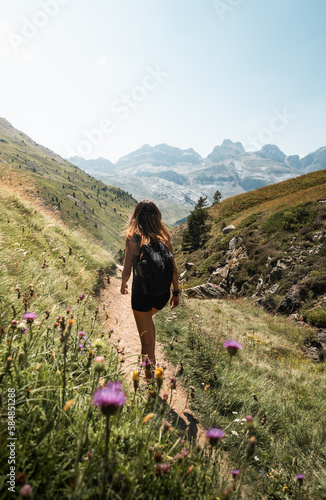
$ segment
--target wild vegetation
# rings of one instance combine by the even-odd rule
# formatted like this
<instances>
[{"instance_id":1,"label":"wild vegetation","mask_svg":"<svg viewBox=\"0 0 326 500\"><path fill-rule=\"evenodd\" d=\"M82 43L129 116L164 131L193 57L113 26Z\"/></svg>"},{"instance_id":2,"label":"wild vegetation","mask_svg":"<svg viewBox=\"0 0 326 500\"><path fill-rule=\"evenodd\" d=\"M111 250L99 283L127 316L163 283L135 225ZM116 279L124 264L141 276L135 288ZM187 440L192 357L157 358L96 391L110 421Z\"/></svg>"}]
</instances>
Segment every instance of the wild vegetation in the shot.
<instances>
[{"instance_id":1,"label":"wild vegetation","mask_svg":"<svg viewBox=\"0 0 326 500\"><path fill-rule=\"evenodd\" d=\"M205 244L207 240L210 227L208 226L207 222L208 216L207 201L207 197L200 197L194 209L190 214L187 220L187 227L184 231L182 237L182 249L186 251L196 250Z\"/></svg>"},{"instance_id":2,"label":"wild vegetation","mask_svg":"<svg viewBox=\"0 0 326 500\"><path fill-rule=\"evenodd\" d=\"M105 450L105 419L92 403L94 390L108 381L122 379L118 352L109 347L107 340L111 329L101 330L105 312L99 306L96 293L109 272L113 271L115 266L106 252L79 232L71 232L57 220L7 189L1 188L1 249L2 253L1 274L1 341L0 345L1 367L1 433L2 437L1 466L2 475L1 498L8 498L9 463L15 467L13 486L18 495L20 489L30 485L36 498L98 498L103 484L103 458ZM176 465L172 474L165 472L159 460L152 458L159 449L176 454L185 447L172 430L161 431L164 413L159 413L146 425L142 425L143 417L153 409L153 404L147 401L148 392L135 395L129 393L127 402L118 418L112 417L108 476L110 497L116 498L114 492L134 498L149 498L148 484L153 482L158 491L164 491L180 474L184 475L190 465ZM16 437L18 441L7 441L7 437ZM13 448L7 448L7 442L14 443ZM148 445L154 445L153 452L148 450ZM144 473L139 477L140 463ZM194 472L192 481L198 474Z\"/></svg>"},{"instance_id":3,"label":"wild vegetation","mask_svg":"<svg viewBox=\"0 0 326 500\"><path fill-rule=\"evenodd\" d=\"M122 231L136 202L132 196L118 188L109 186L89 175L51 151L36 143L29 137L15 129L5 119L0 119L0 177L5 177L9 182L25 184L25 189L38 198L40 202L57 214L72 229L85 228L88 234L92 235L114 253L123 247Z\"/></svg>"},{"instance_id":4,"label":"wild vegetation","mask_svg":"<svg viewBox=\"0 0 326 500\"><path fill-rule=\"evenodd\" d=\"M304 319L319 327L326 327L324 301L326 290L326 204L318 201L326 196L326 171L319 171L225 200L209 209L209 216L206 223L210 228L209 238L194 251L189 251L182 242L189 229L186 224L174 231L174 239L178 264L181 270L187 261L195 264L187 277L186 288L207 282L222 286L230 295L237 296L256 297L268 310L283 312L287 314L300 311ZM224 227L234 225L234 229L227 233L223 232Z\"/></svg>"},{"instance_id":5,"label":"wild vegetation","mask_svg":"<svg viewBox=\"0 0 326 500\"><path fill-rule=\"evenodd\" d=\"M157 370L151 391L138 380L142 366L132 374L133 389L121 369L123 346L109 346L108 340L115 326L105 323L107 315L98 295L115 266L110 254L80 229L72 231L35 200L21 193L19 187L1 186L0 191L1 277L0 330L0 422L1 442L0 465L1 475L0 498L85 499L106 498L153 499L206 498L222 494L227 487L240 494L241 482L223 464L221 441L223 432L217 439L210 433L202 446L197 446L184 431L178 430L178 416L168 411L176 382L172 380L170 394L159 393L164 370Z\"/></svg>"},{"instance_id":6,"label":"wild vegetation","mask_svg":"<svg viewBox=\"0 0 326 500\"><path fill-rule=\"evenodd\" d=\"M159 337L166 347L167 356L175 364L183 382L188 389L189 397L197 414L206 427L217 427L223 429L227 435L223 438L223 450L235 468L242 471L245 482L250 489L244 493L244 498L278 499L299 498L326 499L326 476L325 472L326 440L325 363L314 363L303 356L302 348L307 339L314 339L314 331L306 327L299 327L286 318L278 316L274 317L242 300L230 301L220 300L200 301L192 299L183 299L182 305L168 316L160 313L158 324ZM241 349L233 356L228 355L223 345L228 338L238 342ZM254 450L248 458L248 440L254 436ZM305 476L304 484L301 490L296 477L299 473ZM237 498L230 495L221 498Z\"/></svg>"}]
</instances>

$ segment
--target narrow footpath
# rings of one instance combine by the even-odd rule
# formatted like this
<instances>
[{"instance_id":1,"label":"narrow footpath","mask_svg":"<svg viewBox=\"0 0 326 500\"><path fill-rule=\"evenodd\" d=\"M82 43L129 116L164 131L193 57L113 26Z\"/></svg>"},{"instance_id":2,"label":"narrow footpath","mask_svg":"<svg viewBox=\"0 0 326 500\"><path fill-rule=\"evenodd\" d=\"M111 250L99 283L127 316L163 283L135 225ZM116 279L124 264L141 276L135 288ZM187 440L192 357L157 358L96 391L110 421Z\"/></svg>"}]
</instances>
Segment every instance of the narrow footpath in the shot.
<instances>
[{"instance_id":1,"label":"narrow footpath","mask_svg":"<svg viewBox=\"0 0 326 500\"><path fill-rule=\"evenodd\" d=\"M102 293L102 302L108 317L104 325L106 329L114 329L109 341L114 345L118 345L124 352L124 361L122 365L127 380L131 383L131 371L139 368L139 358L141 351L141 344L131 307L131 283L128 283L129 293L125 295L120 294L121 280L121 276L115 276L110 278L110 283ZM184 430L187 430L189 438L203 444L205 440L205 430L199 423L190 407L188 396L184 387L177 381L177 386L173 393L169 418L172 425L178 420L178 427ZM176 369L172 364L168 362L165 356L163 346L156 339L156 355L157 365L164 369L164 380L161 395L165 392L169 394L170 401L170 379L175 376ZM139 382L143 385L145 384L145 378ZM166 310L171 306L167 305Z\"/></svg>"}]
</instances>

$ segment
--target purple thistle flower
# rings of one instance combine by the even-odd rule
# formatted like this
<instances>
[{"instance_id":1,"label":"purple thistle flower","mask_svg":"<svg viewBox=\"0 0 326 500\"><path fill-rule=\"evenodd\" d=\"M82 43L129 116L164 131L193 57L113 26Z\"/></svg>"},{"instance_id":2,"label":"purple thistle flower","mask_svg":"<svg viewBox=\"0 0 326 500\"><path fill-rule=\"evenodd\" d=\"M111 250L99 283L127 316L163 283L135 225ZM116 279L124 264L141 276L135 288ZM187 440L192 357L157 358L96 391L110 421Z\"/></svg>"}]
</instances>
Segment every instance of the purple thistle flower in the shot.
<instances>
[{"instance_id":1,"label":"purple thistle flower","mask_svg":"<svg viewBox=\"0 0 326 500\"><path fill-rule=\"evenodd\" d=\"M300 484L302 483L305 478L305 475L301 473L300 473L296 475L296 478Z\"/></svg>"},{"instance_id":2,"label":"purple thistle flower","mask_svg":"<svg viewBox=\"0 0 326 500\"><path fill-rule=\"evenodd\" d=\"M239 342L232 340L229 339L224 342L223 347L225 347L230 355L231 356L235 355L238 351L238 350L242 349L242 345Z\"/></svg>"},{"instance_id":3,"label":"purple thistle flower","mask_svg":"<svg viewBox=\"0 0 326 500\"><path fill-rule=\"evenodd\" d=\"M162 463L161 465L161 469L163 473L169 473L171 469L171 464L169 463Z\"/></svg>"},{"instance_id":4,"label":"purple thistle flower","mask_svg":"<svg viewBox=\"0 0 326 500\"><path fill-rule=\"evenodd\" d=\"M151 360L149 359L147 359L141 362L141 366L145 367L146 369L150 367L151 365Z\"/></svg>"},{"instance_id":5,"label":"purple thistle flower","mask_svg":"<svg viewBox=\"0 0 326 500\"><path fill-rule=\"evenodd\" d=\"M235 478L239 475L240 471L241 470L236 469L232 469L231 472L231 473L233 477L234 478Z\"/></svg>"},{"instance_id":6,"label":"purple thistle flower","mask_svg":"<svg viewBox=\"0 0 326 500\"><path fill-rule=\"evenodd\" d=\"M161 476L162 474L166 474L170 473L171 469L171 464L169 463L160 463L159 465L158 463L154 469L154 471L157 476Z\"/></svg>"},{"instance_id":7,"label":"purple thistle flower","mask_svg":"<svg viewBox=\"0 0 326 500\"><path fill-rule=\"evenodd\" d=\"M86 335L84 332L80 331L79 333L78 331L78 336L81 337L85 337Z\"/></svg>"},{"instance_id":8,"label":"purple thistle flower","mask_svg":"<svg viewBox=\"0 0 326 500\"><path fill-rule=\"evenodd\" d=\"M25 484L21 489L20 491L20 495L24 498L31 498L32 496L32 488L29 484Z\"/></svg>"},{"instance_id":9,"label":"purple thistle flower","mask_svg":"<svg viewBox=\"0 0 326 500\"><path fill-rule=\"evenodd\" d=\"M121 390L121 383L117 381L115 382L108 382L104 387L97 390L93 397L93 405L100 407L103 414L107 416L110 416L115 414L121 405L122 407L126 400L125 394Z\"/></svg>"},{"instance_id":10,"label":"purple thistle flower","mask_svg":"<svg viewBox=\"0 0 326 500\"><path fill-rule=\"evenodd\" d=\"M206 437L209 439L209 443L213 446L217 444L217 442L225 436L225 432L222 430L218 428L211 428L206 431Z\"/></svg>"},{"instance_id":11,"label":"purple thistle flower","mask_svg":"<svg viewBox=\"0 0 326 500\"><path fill-rule=\"evenodd\" d=\"M27 312L23 314L23 319L27 321L27 323L28 323L32 324L33 322L37 317L36 313L32 312Z\"/></svg>"},{"instance_id":12,"label":"purple thistle flower","mask_svg":"<svg viewBox=\"0 0 326 500\"><path fill-rule=\"evenodd\" d=\"M168 431L170 429L171 425L168 421L169 420L164 420L162 426L163 431Z\"/></svg>"}]
</instances>

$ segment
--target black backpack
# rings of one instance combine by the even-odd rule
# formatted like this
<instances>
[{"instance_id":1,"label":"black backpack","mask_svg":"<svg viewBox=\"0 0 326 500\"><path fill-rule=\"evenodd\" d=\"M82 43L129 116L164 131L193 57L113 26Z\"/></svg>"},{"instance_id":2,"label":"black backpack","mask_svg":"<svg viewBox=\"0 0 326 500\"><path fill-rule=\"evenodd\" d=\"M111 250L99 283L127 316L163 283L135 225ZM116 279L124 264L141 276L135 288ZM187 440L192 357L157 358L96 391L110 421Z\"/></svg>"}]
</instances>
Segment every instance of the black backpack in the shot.
<instances>
[{"instance_id":1,"label":"black backpack","mask_svg":"<svg viewBox=\"0 0 326 500\"><path fill-rule=\"evenodd\" d=\"M140 261L137 267L137 273L140 279L144 295L159 296L169 291L173 277L173 256L168 247L161 242L157 244L147 244L143 246Z\"/></svg>"}]
</instances>

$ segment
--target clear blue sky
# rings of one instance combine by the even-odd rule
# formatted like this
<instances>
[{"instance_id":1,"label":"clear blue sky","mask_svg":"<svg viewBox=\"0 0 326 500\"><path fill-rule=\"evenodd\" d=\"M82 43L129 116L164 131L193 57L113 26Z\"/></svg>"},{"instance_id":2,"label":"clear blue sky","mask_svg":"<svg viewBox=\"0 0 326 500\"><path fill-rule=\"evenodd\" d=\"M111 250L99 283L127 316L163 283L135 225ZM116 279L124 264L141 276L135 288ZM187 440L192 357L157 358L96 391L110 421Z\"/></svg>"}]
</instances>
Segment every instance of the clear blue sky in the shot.
<instances>
[{"instance_id":1,"label":"clear blue sky","mask_svg":"<svg viewBox=\"0 0 326 500\"><path fill-rule=\"evenodd\" d=\"M183 148L192 147L204 157L226 138L244 143L247 150L254 150L266 143L276 144L287 154L305 155L326 144L326 64L326 1L321 0L14 0L0 2L0 60L2 76L0 82L0 114L37 141L65 157L73 152L91 158L103 156L113 161L145 144L165 143Z\"/></svg>"}]
</instances>

